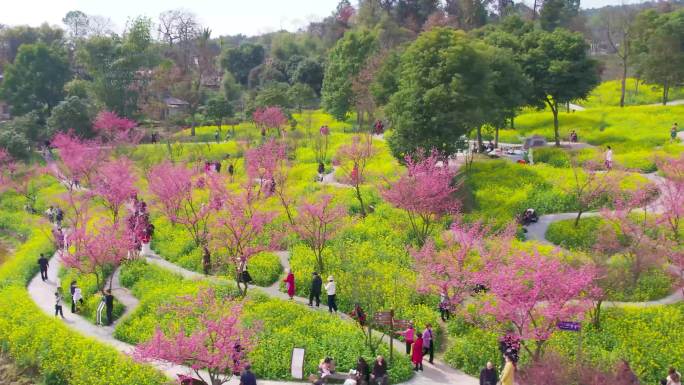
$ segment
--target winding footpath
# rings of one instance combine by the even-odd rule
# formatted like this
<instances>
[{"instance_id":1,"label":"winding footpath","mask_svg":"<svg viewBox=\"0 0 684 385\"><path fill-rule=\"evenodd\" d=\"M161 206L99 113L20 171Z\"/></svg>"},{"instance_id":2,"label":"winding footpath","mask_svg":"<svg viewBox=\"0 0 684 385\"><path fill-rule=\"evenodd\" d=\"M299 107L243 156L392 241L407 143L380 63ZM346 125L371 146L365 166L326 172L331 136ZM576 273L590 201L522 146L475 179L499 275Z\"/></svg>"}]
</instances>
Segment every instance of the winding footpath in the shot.
<instances>
[{"instance_id":1,"label":"winding footpath","mask_svg":"<svg viewBox=\"0 0 684 385\"><path fill-rule=\"evenodd\" d=\"M577 217L578 212L563 213L551 214L540 216L538 222L526 226L526 239L544 244L551 245L562 249L562 247L553 244L546 239L546 232L551 224L560 221L574 219ZM604 306L611 307L648 307L664 305L669 305L684 301L684 289L677 287L671 294L663 298L656 300L640 302L631 302L609 301L604 302ZM659 186L659 182L664 181L663 177L659 176L655 173L642 174L645 178ZM660 195L650 206L654 213L662 212L664 208L660 202L662 198ZM667 265L668 272L677 276L681 275L679 267L672 265ZM582 214L582 218L598 216L599 212L587 212Z\"/></svg>"},{"instance_id":2,"label":"winding footpath","mask_svg":"<svg viewBox=\"0 0 684 385\"><path fill-rule=\"evenodd\" d=\"M139 301L128 289L123 287L120 282L120 268L113 274L112 287L112 295L127 308L118 320L111 326L97 326L88 320L77 314L70 313L70 305L65 303L65 324L80 333L113 347L124 354L132 354L134 346L114 338L114 332L116 325L135 311L139 305ZM435 365L425 364L425 370L416 374L408 381L402 384L411 385L475 385L479 382L474 378L450 367L438 359L434 359ZM59 256L56 252L49 262L48 281L43 283L39 273L32 279L28 287L29 294L42 311L49 315L54 317L54 294L59 286L58 273L62 264ZM220 280L215 277L207 277L202 274L185 269L166 260L153 252L144 256L147 262L165 269L180 276L184 279L195 280ZM178 374L191 374L189 367L169 364L165 362L155 361L150 364L164 373L170 378L175 380ZM280 291L280 279L272 285L266 288L257 288L271 297L289 301L287 294ZM258 380L260 385L301 385L303 382ZM289 259L290 253L286 251L275 252L279 257L284 269L289 268ZM294 301L302 305L303 311L313 311L318 308L308 308L308 299L295 296ZM404 344L396 339L394 342L397 354L401 354ZM226 384L233 385L239 384L239 378L234 378ZM349 316L343 313L336 314L342 319L351 320ZM317 311L327 311L327 307L321 306Z\"/></svg>"}]
</instances>

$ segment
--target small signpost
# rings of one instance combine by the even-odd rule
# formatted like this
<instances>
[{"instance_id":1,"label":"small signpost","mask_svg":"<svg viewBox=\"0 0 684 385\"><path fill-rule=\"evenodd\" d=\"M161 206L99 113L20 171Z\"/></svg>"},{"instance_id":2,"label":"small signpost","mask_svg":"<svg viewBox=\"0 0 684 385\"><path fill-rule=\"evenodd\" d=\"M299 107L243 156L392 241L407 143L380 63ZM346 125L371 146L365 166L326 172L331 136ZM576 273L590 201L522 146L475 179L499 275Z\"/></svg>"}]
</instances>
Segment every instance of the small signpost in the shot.
<instances>
[{"instance_id":1,"label":"small signpost","mask_svg":"<svg viewBox=\"0 0 684 385\"><path fill-rule=\"evenodd\" d=\"M567 331L578 332L581 330L581 325L579 322L565 321L559 321L557 324L558 328L561 330Z\"/></svg>"},{"instance_id":2,"label":"small signpost","mask_svg":"<svg viewBox=\"0 0 684 385\"><path fill-rule=\"evenodd\" d=\"M395 319L394 316L394 310L378 312L376 312L373 317L373 320L376 325L384 326L389 330L390 334L390 363L393 359L393 351L394 353L393 343L394 339L392 335L395 331L408 329L411 322L409 320Z\"/></svg>"},{"instance_id":3,"label":"small signpost","mask_svg":"<svg viewBox=\"0 0 684 385\"><path fill-rule=\"evenodd\" d=\"M569 321L558 321L557 326L560 330L574 332L581 332L581 323L577 322ZM583 334L579 333L578 338L578 349L577 356L579 359L582 355L582 335Z\"/></svg>"}]
</instances>

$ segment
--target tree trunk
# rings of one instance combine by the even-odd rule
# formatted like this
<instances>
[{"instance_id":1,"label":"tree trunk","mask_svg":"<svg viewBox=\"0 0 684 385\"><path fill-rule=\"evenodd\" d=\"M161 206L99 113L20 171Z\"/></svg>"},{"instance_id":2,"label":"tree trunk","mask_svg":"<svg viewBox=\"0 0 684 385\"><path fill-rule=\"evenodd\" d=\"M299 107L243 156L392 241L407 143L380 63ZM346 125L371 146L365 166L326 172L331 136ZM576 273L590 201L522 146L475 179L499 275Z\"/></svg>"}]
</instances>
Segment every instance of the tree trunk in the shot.
<instances>
[{"instance_id":1,"label":"tree trunk","mask_svg":"<svg viewBox=\"0 0 684 385\"><path fill-rule=\"evenodd\" d=\"M640 79L638 78L639 77L635 78L635 96L638 95L638 92Z\"/></svg>"},{"instance_id":2,"label":"tree trunk","mask_svg":"<svg viewBox=\"0 0 684 385\"><path fill-rule=\"evenodd\" d=\"M195 117L193 112L191 115L191 135L193 138L196 134L195 125Z\"/></svg>"},{"instance_id":3,"label":"tree trunk","mask_svg":"<svg viewBox=\"0 0 684 385\"><path fill-rule=\"evenodd\" d=\"M495 148L498 148L499 140L499 129L498 124L495 129Z\"/></svg>"},{"instance_id":4,"label":"tree trunk","mask_svg":"<svg viewBox=\"0 0 684 385\"><path fill-rule=\"evenodd\" d=\"M511 129L515 129L515 117L511 117L510 122L510 127Z\"/></svg>"},{"instance_id":5,"label":"tree trunk","mask_svg":"<svg viewBox=\"0 0 684 385\"><path fill-rule=\"evenodd\" d=\"M322 256L322 249L320 250L315 251L318 267L320 273L322 274L324 270L324 264Z\"/></svg>"},{"instance_id":6,"label":"tree trunk","mask_svg":"<svg viewBox=\"0 0 684 385\"><path fill-rule=\"evenodd\" d=\"M600 300L596 302L595 308L593 313L592 322L593 326L598 330L600 330L601 326L600 319L602 303L604 301Z\"/></svg>"},{"instance_id":7,"label":"tree trunk","mask_svg":"<svg viewBox=\"0 0 684 385\"><path fill-rule=\"evenodd\" d=\"M362 217L366 217L366 212L364 204L361 193L360 194L360 189L359 185L357 185L355 186L356 194L357 198L360 204L360 208Z\"/></svg>"},{"instance_id":8,"label":"tree trunk","mask_svg":"<svg viewBox=\"0 0 684 385\"><path fill-rule=\"evenodd\" d=\"M580 218L583 212L583 211L581 208L578 212L578 213L574 222L574 227L577 228L579 224Z\"/></svg>"},{"instance_id":9,"label":"tree trunk","mask_svg":"<svg viewBox=\"0 0 684 385\"><path fill-rule=\"evenodd\" d=\"M555 143L557 147L560 147L559 123L558 118L558 106L556 101L554 99L552 102L547 100L548 105L549 105L552 110L554 121L554 131Z\"/></svg>"},{"instance_id":10,"label":"tree trunk","mask_svg":"<svg viewBox=\"0 0 684 385\"><path fill-rule=\"evenodd\" d=\"M663 90L662 103L664 106L667 105L668 98L669 94L669 84L666 80L663 85Z\"/></svg>"},{"instance_id":11,"label":"tree trunk","mask_svg":"<svg viewBox=\"0 0 684 385\"><path fill-rule=\"evenodd\" d=\"M620 103L620 107L624 107L626 88L627 68L627 64L626 59L623 59L623 69L621 81L621 92Z\"/></svg>"},{"instance_id":12,"label":"tree trunk","mask_svg":"<svg viewBox=\"0 0 684 385\"><path fill-rule=\"evenodd\" d=\"M483 145L482 141L481 126L478 126L476 132L476 137L478 152L482 149Z\"/></svg>"}]
</instances>

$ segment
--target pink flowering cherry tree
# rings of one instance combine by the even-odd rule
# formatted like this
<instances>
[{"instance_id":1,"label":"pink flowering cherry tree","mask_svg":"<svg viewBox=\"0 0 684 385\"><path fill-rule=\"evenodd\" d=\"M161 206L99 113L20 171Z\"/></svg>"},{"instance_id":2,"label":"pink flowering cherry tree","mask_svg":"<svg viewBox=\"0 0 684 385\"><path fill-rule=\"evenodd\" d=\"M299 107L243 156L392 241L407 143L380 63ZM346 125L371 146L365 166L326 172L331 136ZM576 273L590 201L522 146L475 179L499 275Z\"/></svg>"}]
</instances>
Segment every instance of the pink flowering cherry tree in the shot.
<instances>
[{"instance_id":1,"label":"pink flowering cherry tree","mask_svg":"<svg viewBox=\"0 0 684 385\"><path fill-rule=\"evenodd\" d=\"M70 191L83 184L89 184L92 176L99 164L106 159L107 154L98 142L94 141L82 140L70 134L58 133L52 140L52 145L59 151L59 160L47 166L66 186Z\"/></svg>"},{"instance_id":2,"label":"pink flowering cherry tree","mask_svg":"<svg viewBox=\"0 0 684 385\"><path fill-rule=\"evenodd\" d=\"M376 152L372 145L372 139L369 134L364 137L358 136L353 137L351 143L341 146L338 150L335 161L336 165L344 171L344 182L349 184L355 189L356 197L360 205L360 212L364 218L367 214L367 209L360 190L362 184L366 182L367 172L366 168L367 164Z\"/></svg>"},{"instance_id":3,"label":"pink flowering cherry tree","mask_svg":"<svg viewBox=\"0 0 684 385\"><path fill-rule=\"evenodd\" d=\"M583 167L580 167L576 159L571 159L573 176L568 193L574 197L577 207L577 215L574 222L575 227L579 226L581 215L599 203L604 199L613 195L618 189L620 177L610 170L607 172L601 172L602 165L594 162L586 162Z\"/></svg>"},{"instance_id":4,"label":"pink flowering cherry tree","mask_svg":"<svg viewBox=\"0 0 684 385\"><path fill-rule=\"evenodd\" d=\"M489 315L500 324L510 324L522 340L522 345L535 361L540 359L546 342L557 329L557 324L562 321L580 320L591 305L588 297L594 288L595 270L592 266L573 267L563 262L556 256L543 256L539 251L513 250L508 257L491 259L482 270L478 279L489 289L481 304L481 314Z\"/></svg>"},{"instance_id":5,"label":"pink flowering cherry tree","mask_svg":"<svg viewBox=\"0 0 684 385\"><path fill-rule=\"evenodd\" d=\"M148 176L149 190L153 195L160 210L172 223L183 227L189 234L197 247L203 247L207 245L209 232L208 224L212 210L216 205L215 197L210 192L208 178L218 177L213 174L207 175L193 171L181 165L175 165L167 161L151 168Z\"/></svg>"},{"instance_id":6,"label":"pink flowering cherry tree","mask_svg":"<svg viewBox=\"0 0 684 385\"><path fill-rule=\"evenodd\" d=\"M422 150L411 156L406 156L407 172L394 182L390 182L386 188L382 190L383 197L389 202L402 209L407 213L411 227L419 245L424 244L431 231L432 227L445 216L456 213L460 207L460 202L453 196L458 187L454 181L456 175L455 171L446 166L448 163L446 158L440 157L438 153L434 150L427 156Z\"/></svg>"},{"instance_id":7,"label":"pink flowering cherry tree","mask_svg":"<svg viewBox=\"0 0 684 385\"><path fill-rule=\"evenodd\" d=\"M306 245L312 250L316 258L317 266L319 272L325 272L325 266L323 258L323 252L329 242L334 236L341 226L346 215L346 208L340 205L333 205L331 195L321 195L312 203L304 202L298 209L299 214L295 221L293 228Z\"/></svg>"},{"instance_id":8,"label":"pink flowering cherry tree","mask_svg":"<svg viewBox=\"0 0 684 385\"><path fill-rule=\"evenodd\" d=\"M262 210L256 206L257 199L250 187L240 193L232 193L221 189L215 193L218 203L215 207L217 211L216 219L212 223L210 235L212 249L225 258L222 262L231 270L236 281L238 288L243 296L247 295L248 285L242 278L249 259L260 252L272 249L279 239L277 234L265 234L264 229L277 215L275 211ZM220 185L213 188L220 189Z\"/></svg>"},{"instance_id":9,"label":"pink flowering cherry tree","mask_svg":"<svg viewBox=\"0 0 684 385\"><path fill-rule=\"evenodd\" d=\"M275 139L270 139L261 145L250 149L245 152L245 164L247 175L251 183L258 182L259 186L257 193L259 196L263 193L266 197L275 192L275 187L272 182L277 182L276 177L282 178L278 174L283 171L287 158L286 155L286 144Z\"/></svg>"},{"instance_id":10,"label":"pink flowering cherry tree","mask_svg":"<svg viewBox=\"0 0 684 385\"><path fill-rule=\"evenodd\" d=\"M680 224L684 216L684 154L677 158L658 159L657 163L658 167L665 177L658 182L658 189L660 192L658 203L662 206L659 211L661 212L660 222L668 226L671 233L671 238L679 243L680 233Z\"/></svg>"},{"instance_id":11,"label":"pink flowering cherry tree","mask_svg":"<svg viewBox=\"0 0 684 385\"><path fill-rule=\"evenodd\" d=\"M159 311L163 314L169 314L182 322L174 322L158 326L150 340L137 346L133 354L134 358L142 362L161 360L175 364L188 366L195 377L210 385L222 385L228 383L235 373L241 372L248 363L247 358L254 346L258 324L247 327L242 325L241 319L243 304L237 301L218 297L212 289L204 289L195 296L180 297L175 304L166 306Z\"/></svg>"},{"instance_id":12,"label":"pink flowering cherry tree","mask_svg":"<svg viewBox=\"0 0 684 385\"><path fill-rule=\"evenodd\" d=\"M67 242L69 246L60 254L64 266L75 269L84 274L92 274L96 277L97 287L103 290L106 283L106 276L123 263L129 257L129 250L135 249L135 243L132 236L125 225L119 221L111 222L102 218L96 218L86 213L84 218L77 227L72 227L67 234ZM109 289L112 289L112 276L110 276Z\"/></svg>"},{"instance_id":13,"label":"pink flowering cherry tree","mask_svg":"<svg viewBox=\"0 0 684 385\"><path fill-rule=\"evenodd\" d=\"M473 288L477 283L477 271L481 264L480 262L487 252L485 241L491 229L478 222L469 226L462 223L454 223L450 228L441 234L441 247L437 246L436 242L431 239L427 240L420 250L411 250L415 263L415 267L419 274L419 286L421 292L445 296L450 308L453 309L461 305L465 298L471 294Z\"/></svg>"},{"instance_id":14,"label":"pink flowering cherry tree","mask_svg":"<svg viewBox=\"0 0 684 385\"><path fill-rule=\"evenodd\" d=\"M281 134L281 129L288 121L287 117L279 107L274 106L270 106L265 108L258 108L252 115L254 121L258 128L262 130L262 135L266 135L270 129L276 129L279 137Z\"/></svg>"},{"instance_id":15,"label":"pink flowering cherry tree","mask_svg":"<svg viewBox=\"0 0 684 385\"><path fill-rule=\"evenodd\" d=\"M100 165L92 179L92 189L89 193L95 197L101 198L105 207L110 211L113 221L117 221L120 211L121 206L131 199L137 192L135 185L136 180L133 163L128 158L121 158L109 161Z\"/></svg>"},{"instance_id":16,"label":"pink flowering cherry tree","mask_svg":"<svg viewBox=\"0 0 684 385\"><path fill-rule=\"evenodd\" d=\"M118 116L115 112L104 110L98 113L93 123L94 131L106 142L116 144L137 144L142 138L142 133L137 131L137 123L130 119Z\"/></svg>"}]
</instances>

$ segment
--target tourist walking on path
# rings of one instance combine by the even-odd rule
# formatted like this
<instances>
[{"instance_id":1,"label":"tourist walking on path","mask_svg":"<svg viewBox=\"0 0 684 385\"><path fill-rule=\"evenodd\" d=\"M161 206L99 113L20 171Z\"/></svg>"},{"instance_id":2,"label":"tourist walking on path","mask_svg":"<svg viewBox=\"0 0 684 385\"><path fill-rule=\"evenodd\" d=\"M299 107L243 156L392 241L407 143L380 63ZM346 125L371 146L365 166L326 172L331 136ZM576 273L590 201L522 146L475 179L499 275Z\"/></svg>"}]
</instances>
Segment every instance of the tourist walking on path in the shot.
<instances>
[{"instance_id":1,"label":"tourist walking on path","mask_svg":"<svg viewBox=\"0 0 684 385\"><path fill-rule=\"evenodd\" d=\"M608 170L612 169L613 163L613 152L611 146L607 146L607 148L605 152L605 166Z\"/></svg>"},{"instance_id":2,"label":"tourist walking on path","mask_svg":"<svg viewBox=\"0 0 684 385\"><path fill-rule=\"evenodd\" d=\"M107 320L107 324L108 326L112 324L113 320L113 314L112 316L114 298L110 290L107 290L105 296L105 301Z\"/></svg>"},{"instance_id":3,"label":"tourist walking on path","mask_svg":"<svg viewBox=\"0 0 684 385\"><path fill-rule=\"evenodd\" d=\"M80 302L82 306L84 302L81 288L76 285L75 285L73 289L72 299L72 303L71 312L76 314L77 310L77 302Z\"/></svg>"},{"instance_id":4,"label":"tourist walking on path","mask_svg":"<svg viewBox=\"0 0 684 385\"><path fill-rule=\"evenodd\" d=\"M251 365L247 364L243 372L240 377L240 385L255 385L257 384L255 375L251 372Z\"/></svg>"},{"instance_id":5,"label":"tourist walking on path","mask_svg":"<svg viewBox=\"0 0 684 385\"><path fill-rule=\"evenodd\" d=\"M481 370L480 375L480 382L479 380L480 385L496 385L498 382L498 373L494 367L492 362L487 362L486 367Z\"/></svg>"},{"instance_id":6,"label":"tourist walking on path","mask_svg":"<svg viewBox=\"0 0 684 385\"><path fill-rule=\"evenodd\" d=\"M415 331L413 324L409 324L409 326L406 330L398 332L397 334L403 336L405 341L406 347L406 354L408 355L410 354L412 345L414 341L414 337Z\"/></svg>"},{"instance_id":7,"label":"tourist walking on path","mask_svg":"<svg viewBox=\"0 0 684 385\"><path fill-rule=\"evenodd\" d=\"M63 298L62 294L58 291L56 291L55 294L55 317L59 314L63 320L65 318L63 314L62 302Z\"/></svg>"},{"instance_id":8,"label":"tourist walking on path","mask_svg":"<svg viewBox=\"0 0 684 385\"><path fill-rule=\"evenodd\" d=\"M326 283L325 287L327 294L328 305L330 314L334 311L337 314L336 293L336 285L334 281L334 278L331 274L328 278L328 282Z\"/></svg>"},{"instance_id":9,"label":"tourist walking on path","mask_svg":"<svg viewBox=\"0 0 684 385\"><path fill-rule=\"evenodd\" d=\"M416 339L413 344L411 356L411 360L414 365L414 371L419 371L417 370L423 371L423 363L422 365L423 357L423 343L422 334L419 332Z\"/></svg>"},{"instance_id":10,"label":"tourist walking on path","mask_svg":"<svg viewBox=\"0 0 684 385\"><path fill-rule=\"evenodd\" d=\"M515 385L515 374L516 368L514 363L509 354L504 356L505 361L505 365L501 377L501 385Z\"/></svg>"},{"instance_id":11,"label":"tourist walking on path","mask_svg":"<svg viewBox=\"0 0 684 385\"><path fill-rule=\"evenodd\" d=\"M41 278L44 282L48 280L48 273L49 262L47 258L45 257L43 253L41 253L38 262L40 270Z\"/></svg>"},{"instance_id":12,"label":"tourist walking on path","mask_svg":"<svg viewBox=\"0 0 684 385\"><path fill-rule=\"evenodd\" d=\"M681 375L674 367L670 367L668 371L668 375L665 379L661 380L661 385L681 385Z\"/></svg>"},{"instance_id":13,"label":"tourist walking on path","mask_svg":"<svg viewBox=\"0 0 684 385\"><path fill-rule=\"evenodd\" d=\"M387 364L385 360L382 356L377 356L376 360L373 367L371 378L373 381L374 385L387 385L389 382Z\"/></svg>"},{"instance_id":14,"label":"tourist walking on path","mask_svg":"<svg viewBox=\"0 0 684 385\"><path fill-rule=\"evenodd\" d=\"M423 332L422 336L423 340L423 354L429 354L429 363L433 365L434 355L434 337L433 332L431 328L431 324L426 324L426 328Z\"/></svg>"},{"instance_id":15,"label":"tourist walking on path","mask_svg":"<svg viewBox=\"0 0 684 385\"><path fill-rule=\"evenodd\" d=\"M293 272L289 269L287 269L287 275L283 282L284 282L286 287L287 293L290 298L292 301L295 294L295 278Z\"/></svg>"},{"instance_id":16,"label":"tourist walking on path","mask_svg":"<svg viewBox=\"0 0 684 385\"><path fill-rule=\"evenodd\" d=\"M670 142L674 142L676 140L678 131L678 124L675 122L671 128L670 131Z\"/></svg>"},{"instance_id":17,"label":"tourist walking on path","mask_svg":"<svg viewBox=\"0 0 684 385\"><path fill-rule=\"evenodd\" d=\"M439 305L440 316L443 322L446 322L450 317L449 302L446 293L441 293L440 296L440 301L438 307Z\"/></svg>"},{"instance_id":18,"label":"tourist walking on path","mask_svg":"<svg viewBox=\"0 0 684 385\"><path fill-rule=\"evenodd\" d=\"M314 299L316 304L316 308L320 306L320 299L322 287L322 279L318 273L319 272L313 272L313 276L312 280L310 293L309 298L309 306L313 306Z\"/></svg>"}]
</instances>

